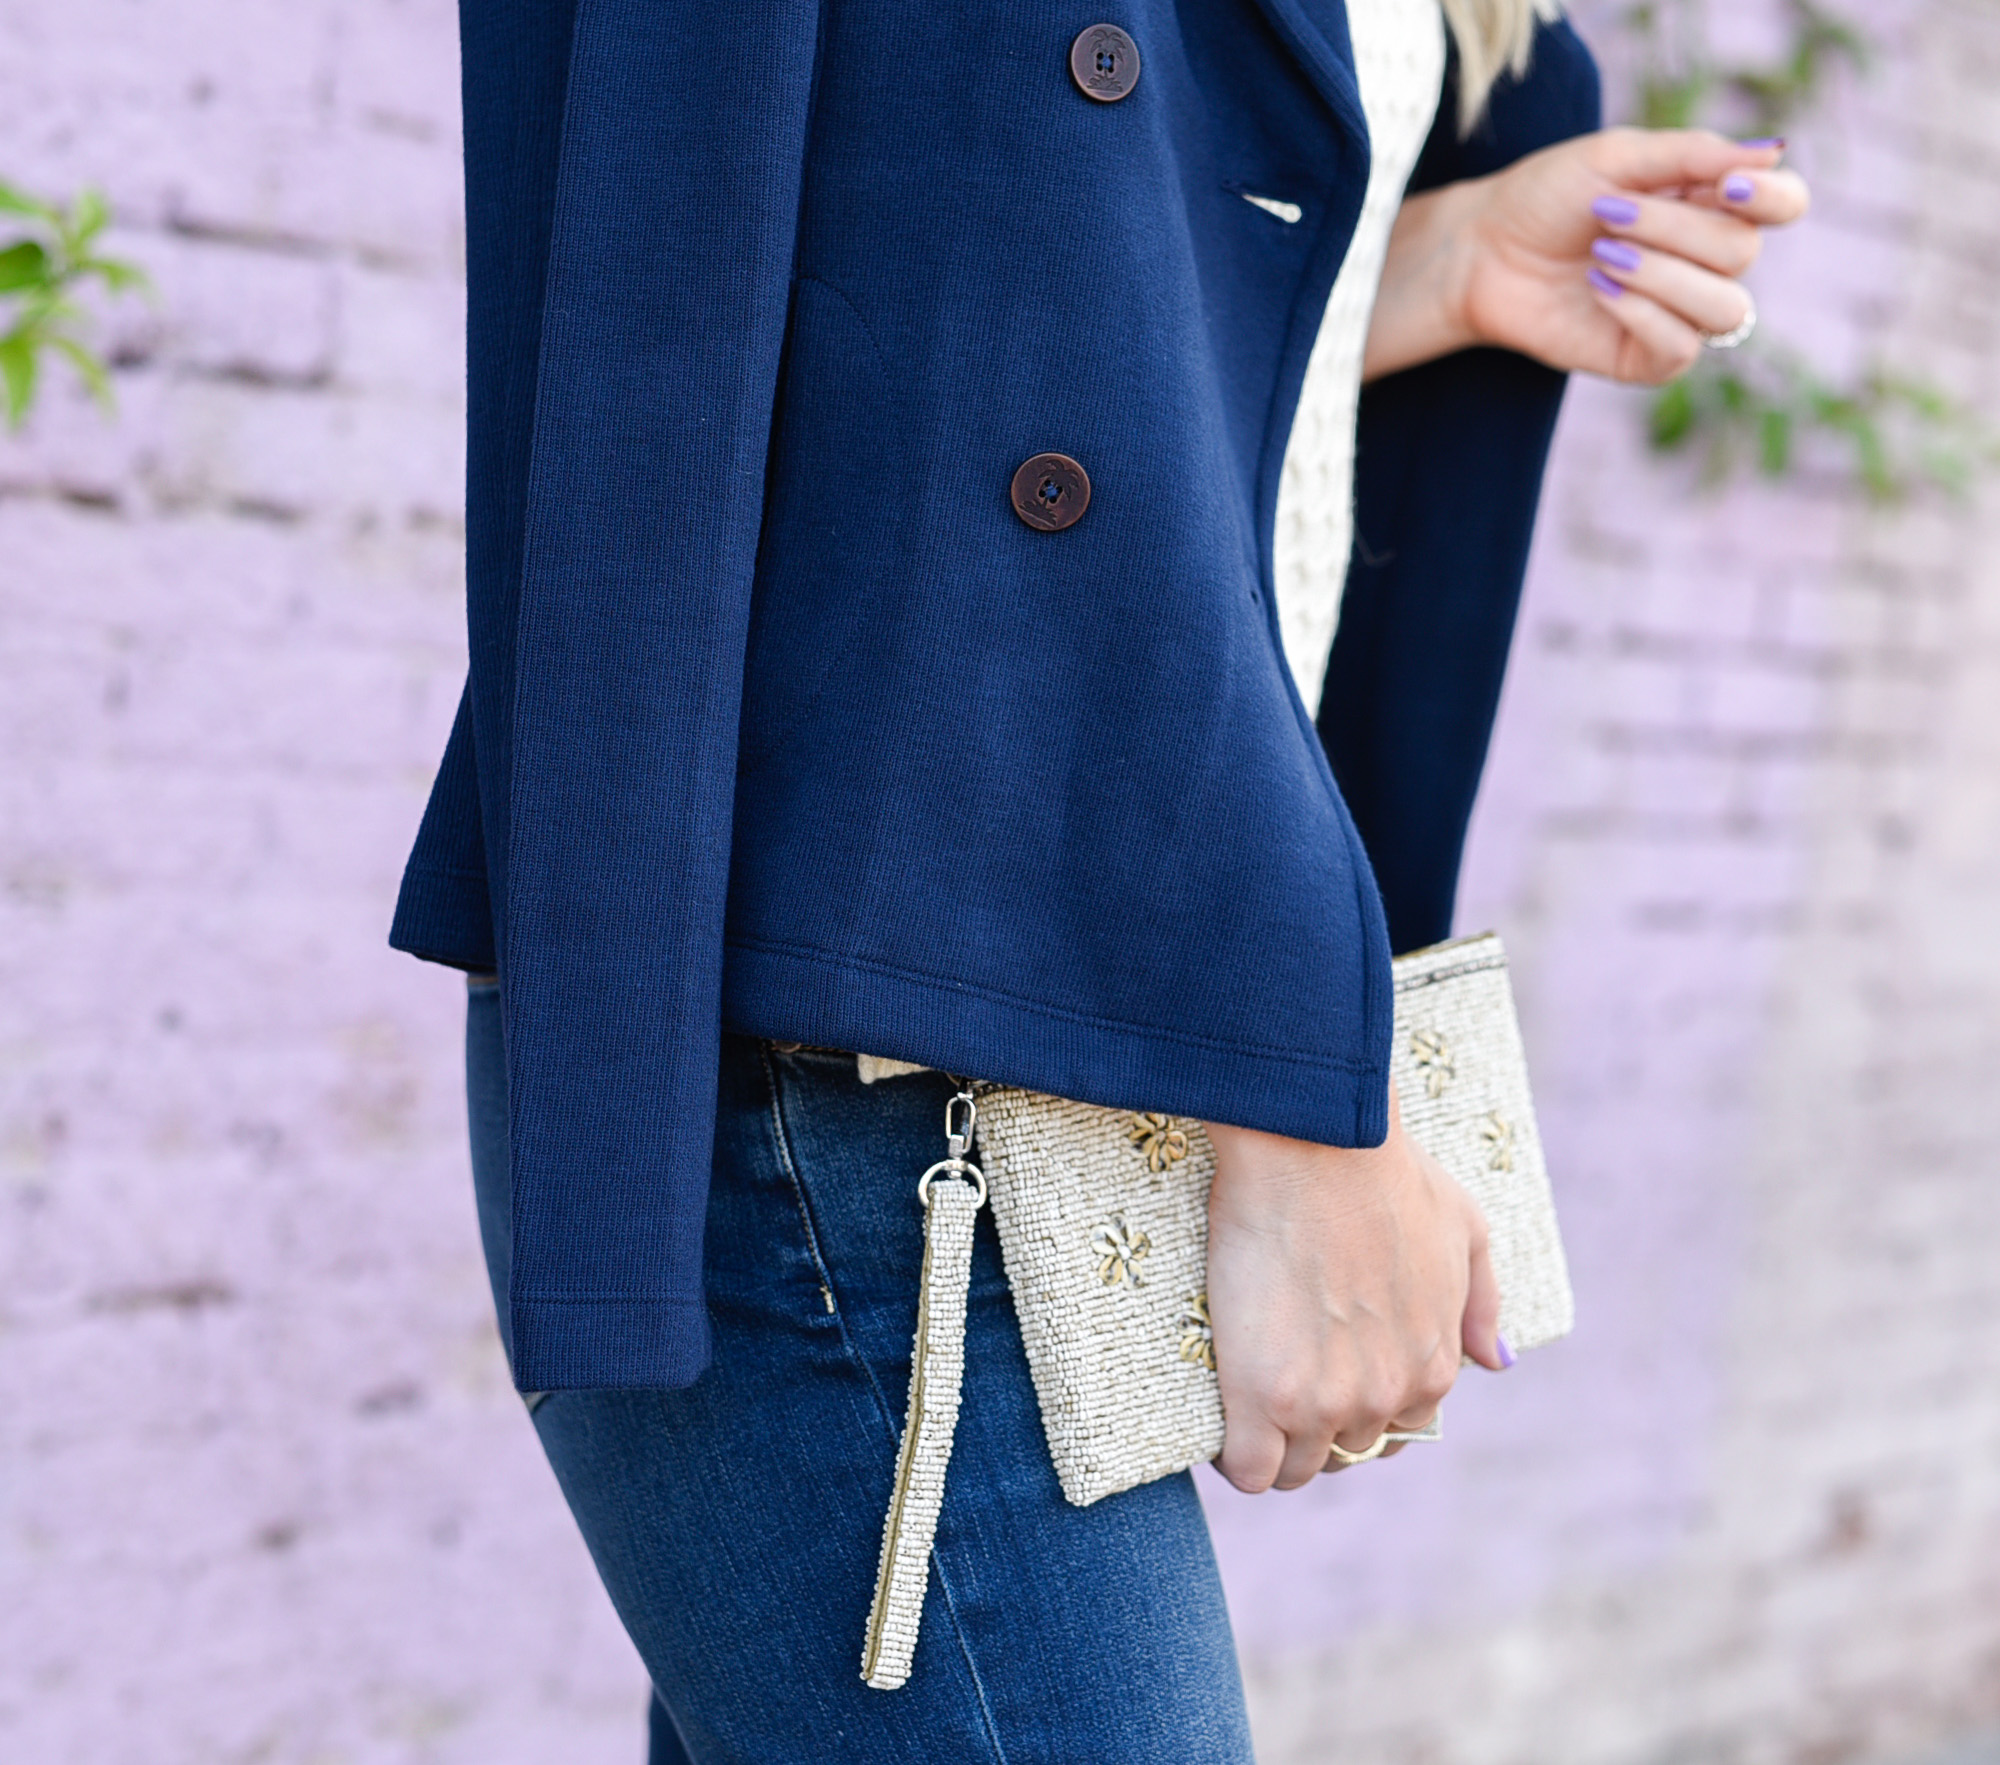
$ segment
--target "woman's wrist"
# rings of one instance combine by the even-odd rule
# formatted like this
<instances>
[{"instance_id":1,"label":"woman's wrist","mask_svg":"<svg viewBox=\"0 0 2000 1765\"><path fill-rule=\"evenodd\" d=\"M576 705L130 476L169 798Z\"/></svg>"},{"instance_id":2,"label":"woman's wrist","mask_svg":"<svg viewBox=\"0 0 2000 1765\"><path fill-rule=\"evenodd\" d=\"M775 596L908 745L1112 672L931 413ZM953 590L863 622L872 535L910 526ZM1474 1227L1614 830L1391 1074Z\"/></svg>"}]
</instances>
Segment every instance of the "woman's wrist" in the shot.
<instances>
[{"instance_id":1,"label":"woman's wrist","mask_svg":"<svg viewBox=\"0 0 2000 1765\"><path fill-rule=\"evenodd\" d=\"M1364 1181L1382 1174L1393 1161L1394 1148L1401 1134L1400 1121L1394 1118L1386 1144L1370 1148L1344 1148L1299 1140L1251 1129L1208 1123L1208 1133L1218 1155L1218 1177L1231 1186L1250 1185L1263 1194L1277 1195L1338 1180Z\"/></svg>"},{"instance_id":2,"label":"woman's wrist","mask_svg":"<svg viewBox=\"0 0 2000 1765\"><path fill-rule=\"evenodd\" d=\"M1478 250L1479 217L1489 198L1491 178L1460 181L1404 199L1390 241L1364 353L1363 378L1366 382L1483 342L1472 321L1469 291Z\"/></svg>"}]
</instances>

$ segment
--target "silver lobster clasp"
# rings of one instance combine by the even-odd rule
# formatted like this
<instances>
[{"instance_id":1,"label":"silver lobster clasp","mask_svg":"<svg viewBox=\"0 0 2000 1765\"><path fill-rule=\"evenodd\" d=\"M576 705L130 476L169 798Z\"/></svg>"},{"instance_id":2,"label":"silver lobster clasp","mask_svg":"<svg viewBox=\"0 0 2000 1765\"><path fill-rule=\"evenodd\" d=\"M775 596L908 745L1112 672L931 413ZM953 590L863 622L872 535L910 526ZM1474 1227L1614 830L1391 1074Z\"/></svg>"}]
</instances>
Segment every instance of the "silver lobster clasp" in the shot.
<instances>
[{"instance_id":1,"label":"silver lobster clasp","mask_svg":"<svg viewBox=\"0 0 2000 1765\"><path fill-rule=\"evenodd\" d=\"M975 1207L984 1203L987 1196L987 1184L982 1171L967 1159L977 1121L977 1104L970 1089L960 1089L946 1104L946 1133L948 1156L925 1171L918 1185L919 1202L927 1207L931 1182L936 1175L944 1174L973 1183L976 1189Z\"/></svg>"}]
</instances>

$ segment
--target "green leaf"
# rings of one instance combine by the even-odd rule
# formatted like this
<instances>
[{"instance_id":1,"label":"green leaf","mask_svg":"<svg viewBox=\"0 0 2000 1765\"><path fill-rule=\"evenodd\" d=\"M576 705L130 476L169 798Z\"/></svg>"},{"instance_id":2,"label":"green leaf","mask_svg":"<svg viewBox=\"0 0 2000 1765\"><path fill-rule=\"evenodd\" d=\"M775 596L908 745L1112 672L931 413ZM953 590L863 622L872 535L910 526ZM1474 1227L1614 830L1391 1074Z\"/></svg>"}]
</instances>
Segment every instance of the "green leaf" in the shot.
<instances>
[{"instance_id":1,"label":"green leaf","mask_svg":"<svg viewBox=\"0 0 2000 1765\"><path fill-rule=\"evenodd\" d=\"M0 212L13 213L37 219L52 227L60 226L60 216L57 210L4 183L0 183Z\"/></svg>"},{"instance_id":2,"label":"green leaf","mask_svg":"<svg viewBox=\"0 0 2000 1765\"><path fill-rule=\"evenodd\" d=\"M0 252L0 294L43 285L49 280L50 270L48 256L41 244L32 240L22 240Z\"/></svg>"},{"instance_id":3,"label":"green leaf","mask_svg":"<svg viewBox=\"0 0 2000 1765\"><path fill-rule=\"evenodd\" d=\"M1949 397L1938 389L1921 383L1897 379L1887 379L1882 382L1882 396L1903 403L1921 418L1940 424L1951 422L1960 414Z\"/></svg>"},{"instance_id":4,"label":"green leaf","mask_svg":"<svg viewBox=\"0 0 2000 1765\"><path fill-rule=\"evenodd\" d=\"M1800 22L1800 54L1837 55L1847 60L1858 71L1866 71L1872 63L1873 54L1871 42L1856 25L1806 0L1795 0L1794 10Z\"/></svg>"},{"instance_id":5,"label":"green leaf","mask_svg":"<svg viewBox=\"0 0 2000 1765\"><path fill-rule=\"evenodd\" d=\"M1651 443L1656 450L1664 452L1679 449L1690 437L1697 421L1693 390L1688 380L1684 378L1664 387L1653 400L1649 418L1649 432Z\"/></svg>"},{"instance_id":6,"label":"green leaf","mask_svg":"<svg viewBox=\"0 0 2000 1765\"><path fill-rule=\"evenodd\" d=\"M96 277L111 293L136 292L152 293L154 287L148 274L137 265L124 260L88 257L74 265L74 274L79 277Z\"/></svg>"},{"instance_id":7,"label":"green leaf","mask_svg":"<svg viewBox=\"0 0 2000 1765\"><path fill-rule=\"evenodd\" d=\"M38 357L31 338L18 331L0 340L0 389L4 389L7 421L10 429L18 430L32 404L36 387Z\"/></svg>"},{"instance_id":8,"label":"green leaf","mask_svg":"<svg viewBox=\"0 0 2000 1765\"><path fill-rule=\"evenodd\" d=\"M1699 456L1699 480L1710 487L1724 484L1743 467L1776 478L1793 470L1809 435L1843 443L1856 489L1878 503L1899 501L1919 484L1961 496L1978 470L2000 463L2000 439L1972 409L1931 384L1876 366L1844 386L1831 382L1798 358L1765 345L1720 360L1705 358L1681 380L1657 393L1648 406L1647 430L1654 447L1663 452L1695 447Z\"/></svg>"},{"instance_id":9,"label":"green leaf","mask_svg":"<svg viewBox=\"0 0 2000 1765\"><path fill-rule=\"evenodd\" d=\"M1856 447L1857 463L1864 485L1873 499L1884 502L1895 500L1901 489L1900 481L1890 464L1881 432L1871 420L1863 417L1847 427Z\"/></svg>"},{"instance_id":10,"label":"green leaf","mask_svg":"<svg viewBox=\"0 0 2000 1765\"><path fill-rule=\"evenodd\" d=\"M1712 82L1706 73L1698 71L1677 76L1655 74L1643 80L1640 86L1641 124L1651 128L1681 128L1690 126L1700 112L1709 94Z\"/></svg>"},{"instance_id":11,"label":"green leaf","mask_svg":"<svg viewBox=\"0 0 2000 1765\"><path fill-rule=\"evenodd\" d=\"M1793 421L1791 414L1782 408L1772 407L1763 411L1759 422L1758 447L1760 467L1767 476L1781 477L1790 467L1792 455Z\"/></svg>"},{"instance_id":12,"label":"green leaf","mask_svg":"<svg viewBox=\"0 0 2000 1765\"><path fill-rule=\"evenodd\" d=\"M80 255L90 242L110 220L109 206L103 194L95 188L85 188L77 197L71 207L67 231L76 255Z\"/></svg>"},{"instance_id":13,"label":"green leaf","mask_svg":"<svg viewBox=\"0 0 2000 1765\"><path fill-rule=\"evenodd\" d=\"M75 339L58 335L49 338L48 343L68 360L97 402L109 412L115 403L108 373L102 361L91 351Z\"/></svg>"}]
</instances>

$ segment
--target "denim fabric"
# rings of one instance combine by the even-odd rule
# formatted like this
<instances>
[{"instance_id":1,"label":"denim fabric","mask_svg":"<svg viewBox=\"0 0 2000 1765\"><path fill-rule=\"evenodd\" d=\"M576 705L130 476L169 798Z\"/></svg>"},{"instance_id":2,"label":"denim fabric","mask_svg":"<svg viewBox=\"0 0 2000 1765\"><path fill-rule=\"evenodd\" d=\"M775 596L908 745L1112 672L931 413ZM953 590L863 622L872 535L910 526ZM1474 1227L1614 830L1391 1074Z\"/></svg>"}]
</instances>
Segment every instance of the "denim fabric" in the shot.
<instances>
[{"instance_id":1,"label":"denim fabric","mask_svg":"<svg viewBox=\"0 0 2000 1765\"><path fill-rule=\"evenodd\" d=\"M948 1080L924 1074L863 1088L850 1058L724 1038L705 1271L716 1354L701 1378L683 1390L559 1390L535 1403L534 1423L607 1587L657 1686L653 1760L728 1765L1122 1761L1124 1765L1246 1765L1252 1756L1232 1638L1204 1519L1190 1477L1175 1476L1079 1510L1065 1503L1054 1478L989 1211L980 1217L970 1295L964 1398L912 1680L889 1694L864 1687L858 1665L905 1400L922 1244L915 1180L940 1154ZM507 1292L506 1076L497 988L474 987L468 1008L467 1077L480 1220L497 1299Z\"/></svg>"}]
</instances>

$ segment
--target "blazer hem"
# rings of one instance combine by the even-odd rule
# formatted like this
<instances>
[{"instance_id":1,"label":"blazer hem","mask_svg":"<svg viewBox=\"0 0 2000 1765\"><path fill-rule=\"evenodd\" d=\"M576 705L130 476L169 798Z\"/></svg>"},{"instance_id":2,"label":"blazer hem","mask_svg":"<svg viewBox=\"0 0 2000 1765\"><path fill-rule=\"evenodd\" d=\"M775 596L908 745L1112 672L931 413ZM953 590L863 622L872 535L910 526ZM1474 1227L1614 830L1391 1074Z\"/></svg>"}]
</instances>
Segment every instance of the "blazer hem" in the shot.
<instances>
[{"instance_id":1,"label":"blazer hem","mask_svg":"<svg viewBox=\"0 0 2000 1765\"><path fill-rule=\"evenodd\" d=\"M476 972L492 972L496 965L487 879L483 874L450 867L427 865L412 861L404 872L388 940L391 947L428 961Z\"/></svg>"},{"instance_id":2,"label":"blazer hem","mask_svg":"<svg viewBox=\"0 0 2000 1765\"><path fill-rule=\"evenodd\" d=\"M711 1345L706 1307L699 1298L610 1298L571 1300L515 1297L511 1304L512 1371L516 1388L524 1392L602 1388L629 1389L674 1389L690 1385L709 1364Z\"/></svg>"},{"instance_id":3,"label":"blazer hem","mask_svg":"<svg viewBox=\"0 0 2000 1765\"><path fill-rule=\"evenodd\" d=\"M1186 1115L1343 1147L1379 1146L1388 1136L1388 1021L1356 1026L1356 1041L1380 1045L1379 1058L1290 1049L1124 1023L805 947L742 938L729 940L723 987L723 1022L730 1031L911 1061L948 1072L1019 1086L1098 1106Z\"/></svg>"}]
</instances>

